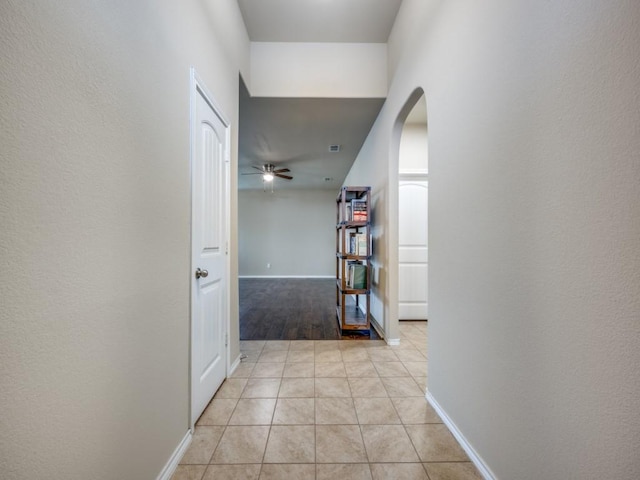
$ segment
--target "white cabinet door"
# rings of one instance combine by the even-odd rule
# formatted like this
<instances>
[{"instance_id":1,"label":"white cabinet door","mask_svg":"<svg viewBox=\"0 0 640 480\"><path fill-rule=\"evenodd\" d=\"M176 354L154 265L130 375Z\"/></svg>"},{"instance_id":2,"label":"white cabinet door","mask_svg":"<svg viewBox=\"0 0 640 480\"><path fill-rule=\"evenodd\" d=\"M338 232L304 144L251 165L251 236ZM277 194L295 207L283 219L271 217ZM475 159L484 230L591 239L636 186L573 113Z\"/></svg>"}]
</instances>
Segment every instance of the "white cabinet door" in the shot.
<instances>
[{"instance_id":1,"label":"white cabinet door","mask_svg":"<svg viewBox=\"0 0 640 480\"><path fill-rule=\"evenodd\" d=\"M428 204L428 180L400 180L399 185L399 309L399 320L427 320L428 304L428 286L427 282L428 274L428 224L427 220Z\"/></svg>"}]
</instances>

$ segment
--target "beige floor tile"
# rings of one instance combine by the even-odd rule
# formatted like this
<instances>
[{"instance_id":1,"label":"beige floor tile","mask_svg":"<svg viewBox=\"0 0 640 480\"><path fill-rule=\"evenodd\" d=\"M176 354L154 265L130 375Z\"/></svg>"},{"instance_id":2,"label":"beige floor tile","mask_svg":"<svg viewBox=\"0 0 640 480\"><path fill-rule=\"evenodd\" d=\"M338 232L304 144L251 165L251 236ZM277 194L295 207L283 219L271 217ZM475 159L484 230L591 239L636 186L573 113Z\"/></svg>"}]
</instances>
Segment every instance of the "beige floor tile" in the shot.
<instances>
[{"instance_id":1,"label":"beige floor tile","mask_svg":"<svg viewBox=\"0 0 640 480\"><path fill-rule=\"evenodd\" d=\"M348 383L346 378L315 378L315 397L327 397L331 398L338 397L350 397L351 394Z\"/></svg>"},{"instance_id":2,"label":"beige floor tile","mask_svg":"<svg viewBox=\"0 0 640 480\"><path fill-rule=\"evenodd\" d=\"M213 398L240 398L243 391L247 383L248 379L246 378L232 378L230 379L226 379Z\"/></svg>"},{"instance_id":3,"label":"beige floor tile","mask_svg":"<svg viewBox=\"0 0 640 480\"><path fill-rule=\"evenodd\" d=\"M261 354L258 359L258 363L284 363L286 360L289 352L286 350L263 350Z\"/></svg>"},{"instance_id":4,"label":"beige floor tile","mask_svg":"<svg viewBox=\"0 0 640 480\"><path fill-rule=\"evenodd\" d=\"M483 480L482 476L476 468L471 462L458 462L452 463L445 462L441 463L425 463L424 465L431 480Z\"/></svg>"},{"instance_id":5,"label":"beige floor tile","mask_svg":"<svg viewBox=\"0 0 640 480\"><path fill-rule=\"evenodd\" d=\"M279 398L276 405L273 421L273 425L296 425L300 424L311 425L315 423L315 398Z\"/></svg>"},{"instance_id":6,"label":"beige floor tile","mask_svg":"<svg viewBox=\"0 0 640 480\"><path fill-rule=\"evenodd\" d=\"M413 377L415 381L418 385L420 388L422 392L426 392L428 383L427 378L426 376L422 377Z\"/></svg>"},{"instance_id":7,"label":"beige floor tile","mask_svg":"<svg viewBox=\"0 0 640 480\"><path fill-rule=\"evenodd\" d=\"M381 425L396 424L400 424L401 422L394 406L389 398L353 398L359 424L376 424Z\"/></svg>"},{"instance_id":8,"label":"beige floor tile","mask_svg":"<svg viewBox=\"0 0 640 480\"><path fill-rule=\"evenodd\" d=\"M182 464L208 464L217 445L222 437L225 427L219 426L201 426L195 428L191 443L180 462Z\"/></svg>"},{"instance_id":9,"label":"beige floor tile","mask_svg":"<svg viewBox=\"0 0 640 480\"><path fill-rule=\"evenodd\" d=\"M353 397L388 397L388 394L380 378L376 377L374 378L359 377L348 379L349 384Z\"/></svg>"},{"instance_id":10,"label":"beige floor tile","mask_svg":"<svg viewBox=\"0 0 640 480\"><path fill-rule=\"evenodd\" d=\"M256 351L251 351L243 352L243 356L242 360L243 362L252 363L256 363L261 354L261 350L254 350Z\"/></svg>"},{"instance_id":11,"label":"beige floor tile","mask_svg":"<svg viewBox=\"0 0 640 480\"><path fill-rule=\"evenodd\" d=\"M255 363L241 362L236 368L230 377L231 378L245 378L249 377L255 366Z\"/></svg>"},{"instance_id":12,"label":"beige floor tile","mask_svg":"<svg viewBox=\"0 0 640 480\"><path fill-rule=\"evenodd\" d=\"M297 426L272 426L271 428L264 458L264 463L315 463L315 425L305 426L295 425Z\"/></svg>"},{"instance_id":13,"label":"beige floor tile","mask_svg":"<svg viewBox=\"0 0 640 480\"><path fill-rule=\"evenodd\" d=\"M240 341L240 351L242 352L253 351L261 351L263 348L266 342L264 341Z\"/></svg>"},{"instance_id":14,"label":"beige floor tile","mask_svg":"<svg viewBox=\"0 0 640 480\"><path fill-rule=\"evenodd\" d=\"M420 397L424 398L426 392L419 388L419 387L412 377L385 377L381 379L390 397Z\"/></svg>"},{"instance_id":15,"label":"beige floor tile","mask_svg":"<svg viewBox=\"0 0 640 480\"><path fill-rule=\"evenodd\" d=\"M414 348L402 348L393 351L401 362L422 362L426 361L426 357L420 352Z\"/></svg>"},{"instance_id":16,"label":"beige floor tile","mask_svg":"<svg viewBox=\"0 0 640 480\"><path fill-rule=\"evenodd\" d=\"M286 363L313 363L315 360L315 355L313 350L290 350L286 359Z\"/></svg>"},{"instance_id":17,"label":"beige floor tile","mask_svg":"<svg viewBox=\"0 0 640 480\"><path fill-rule=\"evenodd\" d=\"M355 425L316 425L316 463L360 463L367 462L367 458L359 426Z\"/></svg>"},{"instance_id":18,"label":"beige floor tile","mask_svg":"<svg viewBox=\"0 0 640 480\"><path fill-rule=\"evenodd\" d=\"M283 373L283 377L314 377L314 363L286 363Z\"/></svg>"},{"instance_id":19,"label":"beige floor tile","mask_svg":"<svg viewBox=\"0 0 640 480\"><path fill-rule=\"evenodd\" d=\"M340 425L357 424L358 422L352 398L317 398L315 402L315 424L336 424Z\"/></svg>"},{"instance_id":20,"label":"beige floor tile","mask_svg":"<svg viewBox=\"0 0 640 480\"><path fill-rule=\"evenodd\" d=\"M315 378L326 377L347 377L346 373L344 363L340 362L325 363L321 363L315 362Z\"/></svg>"},{"instance_id":21,"label":"beige floor tile","mask_svg":"<svg viewBox=\"0 0 640 480\"><path fill-rule=\"evenodd\" d=\"M376 347L374 348L369 348L367 351L370 360L374 362L398 362L399 360L396 355L390 347Z\"/></svg>"},{"instance_id":22,"label":"beige floor tile","mask_svg":"<svg viewBox=\"0 0 640 480\"><path fill-rule=\"evenodd\" d=\"M322 351L333 350L339 349L342 342L341 340L315 340L314 343L314 348L316 352Z\"/></svg>"},{"instance_id":23,"label":"beige floor tile","mask_svg":"<svg viewBox=\"0 0 640 480\"><path fill-rule=\"evenodd\" d=\"M433 408L427 401L425 398L417 397L412 397L410 398L392 398L393 403L401 419L404 424L417 424L438 423L442 423L442 421Z\"/></svg>"},{"instance_id":24,"label":"beige floor tile","mask_svg":"<svg viewBox=\"0 0 640 480\"><path fill-rule=\"evenodd\" d=\"M276 402L276 398L251 398L249 399L240 399L229 421L229 425L270 425L272 421L274 411Z\"/></svg>"},{"instance_id":25,"label":"beige floor tile","mask_svg":"<svg viewBox=\"0 0 640 480\"><path fill-rule=\"evenodd\" d=\"M404 427L400 425L361 425L362 434L368 457L370 461L381 462L419 462L418 456Z\"/></svg>"},{"instance_id":26,"label":"beige floor tile","mask_svg":"<svg viewBox=\"0 0 640 480\"><path fill-rule=\"evenodd\" d=\"M295 341L291 341L289 351L309 351L313 352L315 348L315 342L312 340L297 340Z\"/></svg>"},{"instance_id":27,"label":"beige floor tile","mask_svg":"<svg viewBox=\"0 0 640 480\"><path fill-rule=\"evenodd\" d=\"M345 362L345 369L348 377L379 377L377 370L374 368L373 363L368 360L364 360L357 362Z\"/></svg>"},{"instance_id":28,"label":"beige floor tile","mask_svg":"<svg viewBox=\"0 0 640 480\"><path fill-rule=\"evenodd\" d=\"M281 380L280 378L250 378L248 381L242 394L242 398L276 398L279 391Z\"/></svg>"},{"instance_id":29,"label":"beige floor tile","mask_svg":"<svg viewBox=\"0 0 640 480\"><path fill-rule=\"evenodd\" d=\"M369 464L317 464L316 469L316 480L372 480Z\"/></svg>"},{"instance_id":30,"label":"beige floor tile","mask_svg":"<svg viewBox=\"0 0 640 480\"><path fill-rule=\"evenodd\" d=\"M398 361L396 362L373 362L374 366L378 372L381 377L395 377L410 376L409 372L408 372L402 363Z\"/></svg>"},{"instance_id":31,"label":"beige floor tile","mask_svg":"<svg viewBox=\"0 0 640 480\"><path fill-rule=\"evenodd\" d=\"M260 475L261 465L259 464L246 464L242 465L209 465L205 474L203 480L258 480Z\"/></svg>"},{"instance_id":32,"label":"beige floor tile","mask_svg":"<svg viewBox=\"0 0 640 480\"><path fill-rule=\"evenodd\" d=\"M426 424L424 425L406 425L405 427L420 457L423 462L446 462L469 461L466 454L458 444L453 436L444 424Z\"/></svg>"},{"instance_id":33,"label":"beige floor tile","mask_svg":"<svg viewBox=\"0 0 640 480\"><path fill-rule=\"evenodd\" d=\"M367 353L368 349L362 348L354 348L347 350L342 350L342 358L344 362L360 362L369 361L369 357Z\"/></svg>"},{"instance_id":34,"label":"beige floor tile","mask_svg":"<svg viewBox=\"0 0 640 480\"><path fill-rule=\"evenodd\" d=\"M282 398L297 398L314 397L315 387L315 383L313 378L283 378L280 387L278 396Z\"/></svg>"},{"instance_id":35,"label":"beige floor tile","mask_svg":"<svg viewBox=\"0 0 640 480\"><path fill-rule=\"evenodd\" d=\"M171 478L171 480L201 480L207 467L206 465L178 465L174 473Z\"/></svg>"},{"instance_id":36,"label":"beige floor tile","mask_svg":"<svg viewBox=\"0 0 640 480\"><path fill-rule=\"evenodd\" d=\"M405 367L411 376L416 377L422 377L426 375L427 371L427 364L426 360L421 362L403 362L404 367Z\"/></svg>"},{"instance_id":37,"label":"beige floor tile","mask_svg":"<svg viewBox=\"0 0 640 480\"><path fill-rule=\"evenodd\" d=\"M340 362L342 362L342 358L340 350L336 348L336 349L316 351L315 354L315 362L317 363Z\"/></svg>"},{"instance_id":38,"label":"beige floor tile","mask_svg":"<svg viewBox=\"0 0 640 480\"><path fill-rule=\"evenodd\" d=\"M199 419L196 425L227 425L228 422L239 399L216 399L214 398L207 407Z\"/></svg>"},{"instance_id":39,"label":"beige floor tile","mask_svg":"<svg viewBox=\"0 0 640 480\"><path fill-rule=\"evenodd\" d=\"M263 378L271 378L282 377L283 372L285 363L257 363L252 372L251 375L252 378L258 377Z\"/></svg>"},{"instance_id":40,"label":"beige floor tile","mask_svg":"<svg viewBox=\"0 0 640 480\"><path fill-rule=\"evenodd\" d=\"M311 464L264 464L262 470L259 480L314 480L315 476L315 466Z\"/></svg>"},{"instance_id":41,"label":"beige floor tile","mask_svg":"<svg viewBox=\"0 0 640 480\"><path fill-rule=\"evenodd\" d=\"M213 455L210 463L219 464L234 464L261 463L263 458L264 453L270 428L269 426L227 426L223 435Z\"/></svg>"},{"instance_id":42,"label":"beige floor tile","mask_svg":"<svg viewBox=\"0 0 640 480\"><path fill-rule=\"evenodd\" d=\"M285 340L287 341L281 340L269 340L271 341L266 341L264 346L263 351L272 351L283 350L288 351L291 343L291 341Z\"/></svg>"},{"instance_id":43,"label":"beige floor tile","mask_svg":"<svg viewBox=\"0 0 640 480\"><path fill-rule=\"evenodd\" d=\"M421 464L417 463L389 463L381 464L372 464L370 465L373 477L373 480L430 480Z\"/></svg>"}]
</instances>

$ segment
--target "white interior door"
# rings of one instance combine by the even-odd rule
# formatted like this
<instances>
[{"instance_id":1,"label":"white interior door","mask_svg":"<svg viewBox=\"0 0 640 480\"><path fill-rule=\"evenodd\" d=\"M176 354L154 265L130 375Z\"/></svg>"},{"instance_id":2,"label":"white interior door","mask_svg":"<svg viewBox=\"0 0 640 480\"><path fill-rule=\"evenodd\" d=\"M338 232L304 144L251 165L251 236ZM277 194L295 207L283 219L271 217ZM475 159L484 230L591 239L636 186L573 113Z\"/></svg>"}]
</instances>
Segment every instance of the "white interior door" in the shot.
<instances>
[{"instance_id":1,"label":"white interior door","mask_svg":"<svg viewBox=\"0 0 640 480\"><path fill-rule=\"evenodd\" d=\"M400 180L399 185L399 302L398 318L402 320L427 320L428 306L428 224L427 220L428 204L428 183L426 179L420 180Z\"/></svg>"},{"instance_id":2,"label":"white interior door","mask_svg":"<svg viewBox=\"0 0 640 480\"><path fill-rule=\"evenodd\" d=\"M192 212L191 357L191 383L192 395L191 416L192 424L197 420L226 377L227 282L226 221L227 184L229 149L228 124L220 115L194 74L193 88L195 117L192 124Z\"/></svg>"}]
</instances>

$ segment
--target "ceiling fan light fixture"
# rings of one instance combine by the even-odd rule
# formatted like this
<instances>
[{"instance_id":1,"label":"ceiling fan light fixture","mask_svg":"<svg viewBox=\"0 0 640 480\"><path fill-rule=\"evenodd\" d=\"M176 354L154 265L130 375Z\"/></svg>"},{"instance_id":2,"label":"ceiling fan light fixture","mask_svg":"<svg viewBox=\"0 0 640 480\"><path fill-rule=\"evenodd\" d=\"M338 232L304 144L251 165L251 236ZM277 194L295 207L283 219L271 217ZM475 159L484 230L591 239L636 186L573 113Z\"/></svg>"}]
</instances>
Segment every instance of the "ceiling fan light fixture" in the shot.
<instances>
[{"instance_id":1,"label":"ceiling fan light fixture","mask_svg":"<svg viewBox=\"0 0 640 480\"><path fill-rule=\"evenodd\" d=\"M273 174L268 172L263 175L263 180L267 182L269 182L273 181L274 177L274 175Z\"/></svg>"}]
</instances>

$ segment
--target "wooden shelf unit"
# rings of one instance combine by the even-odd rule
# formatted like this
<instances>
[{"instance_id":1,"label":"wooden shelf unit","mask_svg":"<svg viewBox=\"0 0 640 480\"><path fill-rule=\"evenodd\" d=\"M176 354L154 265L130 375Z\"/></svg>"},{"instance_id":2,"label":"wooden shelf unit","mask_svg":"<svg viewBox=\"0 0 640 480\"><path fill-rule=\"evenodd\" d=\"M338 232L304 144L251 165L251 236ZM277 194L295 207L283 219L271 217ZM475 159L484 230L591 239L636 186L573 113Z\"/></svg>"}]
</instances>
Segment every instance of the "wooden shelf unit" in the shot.
<instances>
[{"instance_id":1,"label":"wooden shelf unit","mask_svg":"<svg viewBox=\"0 0 640 480\"><path fill-rule=\"evenodd\" d=\"M359 334L370 335L370 298L372 273L371 260L371 187L365 186L354 187L349 186L341 188L337 198L336 220L336 314L339 328L342 335ZM348 278L349 268L352 263L363 264L366 278L364 285L358 285L365 288L354 288L348 284ZM356 234L365 235L361 239L360 246L366 245L365 255L352 252L351 237ZM359 203L360 215L366 214L366 220L353 220L353 200ZM365 301L363 313L361 307L361 301Z\"/></svg>"}]
</instances>

